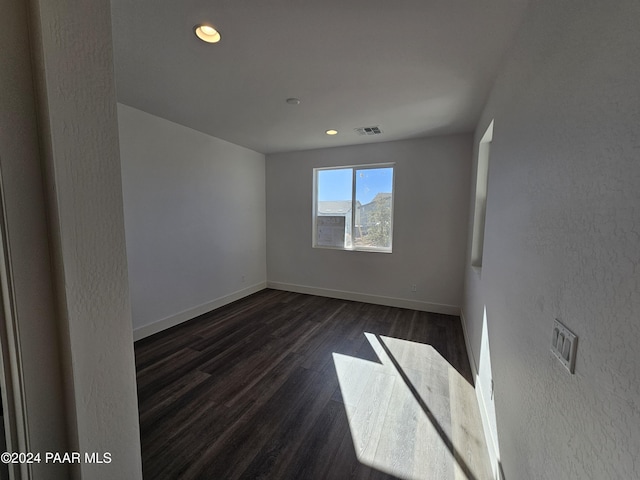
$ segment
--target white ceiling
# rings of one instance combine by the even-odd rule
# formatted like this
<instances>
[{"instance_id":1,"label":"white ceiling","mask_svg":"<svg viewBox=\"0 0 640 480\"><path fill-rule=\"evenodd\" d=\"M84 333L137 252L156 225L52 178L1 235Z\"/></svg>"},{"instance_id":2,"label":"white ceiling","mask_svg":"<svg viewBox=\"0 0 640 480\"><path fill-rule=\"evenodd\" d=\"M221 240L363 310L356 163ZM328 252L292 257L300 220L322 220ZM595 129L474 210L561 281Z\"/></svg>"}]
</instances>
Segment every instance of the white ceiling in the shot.
<instances>
[{"instance_id":1,"label":"white ceiling","mask_svg":"<svg viewBox=\"0 0 640 480\"><path fill-rule=\"evenodd\" d=\"M262 153L268 153L420 137L473 130L502 57L522 18L527 0L121 0L112 0L113 29L118 100L128 105ZM199 23L213 23L222 34L221 42L211 46L194 37L193 26ZM384 134L374 137L357 136L355 127L380 126ZM286 104L287 97L300 97L301 105ZM340 131L332 138L323 133L331 127Z\"/></svg>"}]
</instances>

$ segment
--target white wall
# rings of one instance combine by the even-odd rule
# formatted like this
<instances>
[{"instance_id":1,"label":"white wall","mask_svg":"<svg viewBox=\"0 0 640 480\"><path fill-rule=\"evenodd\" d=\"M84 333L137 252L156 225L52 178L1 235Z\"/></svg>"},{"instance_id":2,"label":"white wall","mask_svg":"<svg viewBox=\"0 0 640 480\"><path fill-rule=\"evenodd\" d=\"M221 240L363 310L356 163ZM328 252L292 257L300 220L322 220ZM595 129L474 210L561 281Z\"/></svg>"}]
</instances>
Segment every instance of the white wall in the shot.
<instances>
[{"instance_id":1,"label":"white wall","mask_svg":"<svg viewBox=\"0 0 640 480\"><path fill-rule=\"evenodd\" d=\"M265 242L265 164L264 155L120 104L118 108L127 248L134 329L138 338L191 318L265 287L266 277Z\"/></svg>"},{"instance_id":2,"label":"white wall","mask_svg":"<svg viewBox=\"0 0 640 480\"><path fill-rule=\"evenodd\" d=\"M467 265L464 311L467 331L476 361L481 357L483 309L486 305L500 452L506 478L522 480L546 478L640 478L637 453L640 449L640 252L640 61L640 6L636 0L622 0L611 4L597 0L566 2L535 0L499 75L476 132L476 143L492 119L496 119L490 159L483 269L480 275ZM574 376L569 374L549 351L553 319L558 318L579 336Z\"/></svg>"},{"instance_id":3,"label":"white wall","mask_svg":"<svg viewBox=\"0 0 640 480\"><path fill-rule=\"evenodd\" d=\"M58 323L55 310L44 191L38 135L33 71L30 46L25 39L25 32L29 30L27 2L20 0L0 0L0 92L0 224L0 334L0 381L4 418L0 417L0 440L4 440L5 428L8 442L0 441L1 451L69 451L61 368ZM68 465L30 465L34 479L69 479ZM9 478L9 469L15 477L28 469L28 465L0 465L0 478Z\"/></svg>"},{"instance_id":4,"label":"white wall","mask_svg":"<svg viewBox=\"0 0 640 480\"><path fill-rule=\"evenodd\" d=\"M267 260L269 285L277 288L457 314L462 301L464 259L467 231L470 167L472 144L470 134L433 138L267 155ZM386 162L396 162L395 179L393 253L389 254L312 248L312 202L313 168ZM411 284L417 284L417 292L411 292Z\"/></svg>"},{"instance_id":5,"label":"white wall","mask_svg":"<svg viewBox=\"0 0 640 480\"><path fill-rule=\"evenodd\" d=\"M35 54L32 58L38 86L40 145L46 171L49 214L49 239L55 273L58 321L66 392L69 451L110 453L113 461L108 464L83 463L70 465L72 478L103 480L116 478L141 479L142 473L133 345L125 243L111 30L110 2L101 0L88 3L35 0L30 3L32 21L29 30ZM34 468L40 471L33 478L56 478L47 472L50 465L43 462ZM48 334L47 330L32 332L34 336ZM46 341L55 343L56 337L47 337Z\"/></svg>"}]
</instances>

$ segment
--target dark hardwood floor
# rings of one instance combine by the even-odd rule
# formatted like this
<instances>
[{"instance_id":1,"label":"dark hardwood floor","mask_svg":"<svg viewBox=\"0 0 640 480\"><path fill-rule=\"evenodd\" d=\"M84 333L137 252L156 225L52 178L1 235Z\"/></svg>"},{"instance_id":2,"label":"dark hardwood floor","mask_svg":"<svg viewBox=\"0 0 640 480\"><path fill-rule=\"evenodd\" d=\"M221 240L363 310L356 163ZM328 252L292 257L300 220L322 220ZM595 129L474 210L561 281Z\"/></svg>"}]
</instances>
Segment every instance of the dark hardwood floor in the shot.
<instances>
[{"instance_id":1,"label":"dark hardwood floor","mask_svg":"<svg viewBox=\"0 0 640 480\"><path fill-rule=\"evenodd\" d=\"M338 479L489 478L486 455L460 322L457 317L298 294L267 289L193 320L135 343L144 479Z\"/></svg>"}]
</instances>

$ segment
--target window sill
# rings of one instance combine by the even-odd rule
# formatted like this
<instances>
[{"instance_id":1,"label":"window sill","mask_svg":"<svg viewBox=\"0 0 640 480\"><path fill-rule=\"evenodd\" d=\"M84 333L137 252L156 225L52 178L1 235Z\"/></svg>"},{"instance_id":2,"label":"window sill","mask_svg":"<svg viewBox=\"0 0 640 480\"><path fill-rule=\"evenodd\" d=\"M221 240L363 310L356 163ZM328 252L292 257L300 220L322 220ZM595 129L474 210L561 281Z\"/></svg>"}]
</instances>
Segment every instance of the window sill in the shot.
<instances>
[{"instance_id":1,"label":"window sill","mask_svg":"<svg viewBox=\"0 0 640 480\"><path fill-rule=\"evenodd\" d=\"M334 247L330 246L312 245L312 248L319 249L335 250L351 252L359 252L378 253L391 254L393 249L372 248L360 247L354 248Z\"/></svg>"}]
</instances>

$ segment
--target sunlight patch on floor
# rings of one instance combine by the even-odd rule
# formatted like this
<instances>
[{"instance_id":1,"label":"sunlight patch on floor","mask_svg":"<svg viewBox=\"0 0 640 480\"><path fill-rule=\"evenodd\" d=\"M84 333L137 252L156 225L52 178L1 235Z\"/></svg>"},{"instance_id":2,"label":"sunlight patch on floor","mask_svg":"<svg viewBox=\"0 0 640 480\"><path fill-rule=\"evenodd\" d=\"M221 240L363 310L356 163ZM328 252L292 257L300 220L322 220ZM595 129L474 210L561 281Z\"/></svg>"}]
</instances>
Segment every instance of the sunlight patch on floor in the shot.
<instances>
[{"instance_id":1,"label":"sunlight patch on floor","mask_svg":"<svg viewBox=\"0 0 640 480\"><path fill-rule=\"evenodd\" d=\"M489 477L485 475L486 452L473 387L430 345L366 333L366 337L381 363L373 362L350 356L334 353L333 357L356 454L359 460L364 464L406 480L484 479Z\"/></svg>"}]
</instances>

